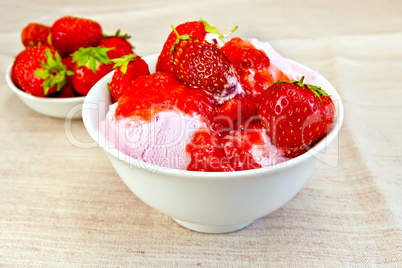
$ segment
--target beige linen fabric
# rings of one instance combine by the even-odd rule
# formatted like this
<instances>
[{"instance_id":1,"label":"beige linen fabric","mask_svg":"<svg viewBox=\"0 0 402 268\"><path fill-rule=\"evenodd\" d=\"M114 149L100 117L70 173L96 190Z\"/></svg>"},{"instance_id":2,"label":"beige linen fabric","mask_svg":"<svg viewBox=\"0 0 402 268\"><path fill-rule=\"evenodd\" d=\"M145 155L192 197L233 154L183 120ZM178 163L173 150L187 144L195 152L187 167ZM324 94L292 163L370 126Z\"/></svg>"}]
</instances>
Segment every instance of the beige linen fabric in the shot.
<instances>
[{"instance_id":1,"label":"beige linen fabric","mask_svg":"<svg viewBox=\"0 0 402 268\"><path fill-rule=\"evenodd\" d=\"M0 267L282 267L402 267L402 130L401 116L402 112L402 1L289 1L210 1L120 1L4 1L0 3L0 260ZM28 109L7 86L4 77L7 67L21 50L20 31L29 21L50 25L62 15L81 16L97 20L107 34L119 29L130 34L137 53L143 56L159 52L172 24L203 18L224 31L240 25L234 36L253 37L269 42L283 55L311 67L326 77L339 91L345 105L345 121L338 138L320 158L311 177L299 194L282 208L260 219L241 231L220 235L211 235L192 232L176 224L173 220L149 207L132 194L120 179L100 148L84 149L76 146L92 142L81 120L74 120L66 130L64 121L43 116Z\"/></svg>"}]
</instances>

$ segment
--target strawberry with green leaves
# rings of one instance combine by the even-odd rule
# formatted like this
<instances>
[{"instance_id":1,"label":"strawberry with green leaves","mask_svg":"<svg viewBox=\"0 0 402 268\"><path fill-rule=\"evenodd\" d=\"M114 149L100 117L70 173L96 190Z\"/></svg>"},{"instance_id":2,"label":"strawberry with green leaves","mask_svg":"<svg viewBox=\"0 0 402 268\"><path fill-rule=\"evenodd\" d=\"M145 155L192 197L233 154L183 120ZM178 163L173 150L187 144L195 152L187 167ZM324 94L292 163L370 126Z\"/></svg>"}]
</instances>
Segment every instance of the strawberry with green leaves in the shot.
<instances>
[{"instance_id":1,"label":"strawberry with green leaves","mask_svg":"<svg viewBox=\"0 0 402 268\"><path fill-rule=\"evenodd\" d=\"M48 39L48 38L50 34L50 27L42 24L36 23L29 23L28 25L24 27L21 33L21 40L22 44L26 47L40 45L45 45L49 46Z\"/></svg>"},{"instance_id":2,"label":"strawberry with green leaves","mask_svg":"<svg viewBox=\"0 0 402 268\"><path fill-rule=\"evenodd\" d=\"M148 66L146 62L140 57L135 54L129 54L131 55L126 55L120 58L113 59L115 71L111 80L109 84L109 88L114 101L118 101L118 100L122 93L126 90L133 80L140 76L144 75L148 75L150 74Z\"/></svg>"},{"instance_id":3,"label":"strawberry with green leaves","mask_svg":"<svg viewBox=\"0 0 402 268\"><path fill-rule=\"evenodd\" d=\"M195 88L200 88L219 97L224 97L231 94L236 89L237 81L234 68L225 53L216 45L190 35L184 35L180 36L178 32L173 28L177 36L177 40L172 47L171 51L173 60L172 72L175 78L181 81L188 86Z\"/></svg>"},{"instance_id":4,"label":"strawberry with green leaves","mask_svg":"<svg viewBox=\"0 0 402 268\"><path fill-rule=\"evenodd\" d=\"M114 59L119 58L125 55L133 54L133 47L129 41L127 40L131 38L132 37L126 34L122 35L120 34L120 30L117 30L115 34L115 35L110 36L108 35L104 35L105 38L102 40L98 46L104 48L111 48L107 53L109 59Z\"/></svg>"},{"instance_id":5,"label":"strawberry with green leaves","mask_svg":"<svg viewBox=\"0 0 402 268\"><path fill-rule=\"evenodd\" d=\"M92 20L70 16L66 16L58 19L59 20L55 21L51 28L51 44L63 57L76 51L82 47L84 48L89 47L96 46L100 43L103 38L102 28L100 24Z\"/></svg>"},{"instance_id":6,"label":"strawberry with green leaves","mask_svg":"<svg viewBox=\"0 0 402 268\"><path fill-rule=\"evenodd\" d=\"M314 144L326 135L330 131L333 126L335 113L335 106L330 96L321 88L313 85L303 83L304 77L299 81L278 82L271 85L261 96L258 112L264 126L267 130L272 142L278 149L282 149L286 157L295 157L305 152Z\"/></svg>"},{"instance_id":7,"label":"strawberry with green leaves","mask_svg":"<svg viewBox=\"0 0 402 268\"><path fill-rule=\"evenodd\" d=\"M80 94L85 96L96 82L100 80L104 76L111 71L112 71L113 65L107 55L107 52L109 49L97 47L88 47L86 48L81 48L77 51L72 54L72 63L74 64L72 70L75 74L71 79L72 85L75 91Z\"/></svg>"},{"instance_id":8,"label":"strawberry with green leaves","mask_svg":"<svg viewBox=\"0 0 402 268\"><path fill-rule=\"evenodd\" d=\"M214 27L210 25L204 20L194 21L183 23L175 27L176 30L179 35L190 35L198 38L201 40L205 40L206 34L209 33L213 33L221 36L218 30ZM156 67L156 71L165 72L171 72L172 66L172 62L173 60L171 56L171 49L177 39L177 34L173 31L172 31L165 42L162 50L158 58Z\"/></svg>"},{"instance_id":9,"label":"strawberry with green leaves","mask_svg":"<svg viewBox=\"0 0 402 268\"><path fill-rule=\"evenodd\" d=\"M67 75L73 75L72 71L68 71L66 66L62 62L61 58L57 52L53 49L43 45L37 45L39 46L29 47L17 55L12 67L12 79L16 86L28 93L35 96L42 97L47 96L53 93L60 91L67 82Z\"/></svg>"}]
</instances>

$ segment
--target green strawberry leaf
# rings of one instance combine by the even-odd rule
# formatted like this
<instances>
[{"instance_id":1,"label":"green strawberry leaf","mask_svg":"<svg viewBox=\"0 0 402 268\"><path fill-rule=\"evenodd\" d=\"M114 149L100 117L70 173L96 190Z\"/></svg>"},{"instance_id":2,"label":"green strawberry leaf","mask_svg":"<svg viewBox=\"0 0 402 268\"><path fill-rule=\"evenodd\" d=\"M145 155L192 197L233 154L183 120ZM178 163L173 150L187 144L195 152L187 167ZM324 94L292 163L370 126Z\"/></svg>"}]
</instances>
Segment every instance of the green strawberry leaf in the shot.
<instances>
[{"instance_id":1,"label":"green strawberry leaf","mask_svg":"<svg viewBox=\"0 0 402 268\"><path fill-rule=\"evenodd\" d=\"M53 55L50 50L51 49L47 49L45 55L47 63L47 65L51 68L55 68L57 65L57 63L53 56Z\"/></svg>"},{"instance_id":2,"label":"green strawberry leaf","mask_svg":"<svg viewBox=\"0 0 402 268\"><path fill-rule=\"evenodd\" d=\"M200 23L201 22L203 23L205 27L205 31L208 33L218 34L221 39L223 38L223 36L216 27L211 26L208 22L202 19L200 19Z\"/></svg>"},{"instance_id":3,"label":"green strawberry leaf","mask_svg":"<svg viewBox=\"0 0 402 268\"><path fill-rule=\"evenodd\" d=\"M96 59L93 57L89 57L89 67L94 73L96 69Z\"/></svg>"},{"instance_id":4,"label":"green strawberry leaf","mask_svg":"<svg viewBox=\"0 0 402 268\"><path fill-rule=\"evenodd\" d=\"M177 37L177 38L175 42L172 46L170 50L171 54L173 54L175 48L178 43L182 40L187 40L191 38L193 36L189 35L185 34L186 35L181 35L177 32L176 28L172 25L171 26Z\"/></svg>"},{"instance_id":5,"label":"green strawberry leaf","mask_svg":"<svg viewBox=\"0 0 402 268\"><path fill-rule=\"evenodd\" d=\"M125 55L119 58L114 59L110 60L114 63L115 63L113 67L114 69L121 66L120 71L124 74L126 74L128 66L129 63L134 60L139 56L135 54L128 54L130 55Z\"/></svg>"},{"instance_id":6,"label":"green strawberry leaf","mask_svg":"<svg viewBox=\"0 0 402 268\"><path fill-rule=\"evenodd\" d=\"M95 73L96 71L97 66L97 62L105 64L110 64L111 62L106 52L112 49L112 48L90 47L86 47L88 48L81 48L72 54L72 63L77 62L77 66L80 67L86 66L90 69Z\"/></svg>"},{"instance_id":7,"label":"green strawberry leaf","mask_svg":"<svg viewBox=\"0 0 402 268\"><path fill-rule=\"evenodd\" d=\"M199 21L203 23L205 27L205 31L208 33L218 34L220 40L223 42L223 38L224 38L230 35L237 30L238 26L235 26L232 30L227 33L223 34L221 34L217 28L210 25L209 23L202 19Z\"/></svg>"},{"instance_id":8,"label":"green strawberry leaf","mask_svg":"<svg viewBox=\"0 0 402 268\"><path fill-rule=\"evenodd\" d=\"M321 96L325 96L330 97L321 87L309 84L304 84L304 76L302 76L300 80L300 81L295 80L287 81L279 81L272 84L296 84L300 87L305 87L311 90L319 99L321 102Z\"/></svg>"},{"instance_id":9,"label":"green strawberry leaf","mask_svg":"<svg viewBox=\"0 0 402 268\"><path fill-rule=\"evenodd\" d=\"M105 38L112 37L118 37L123 38L127 40L131 38L131 36L126 33L127 34L121 35L120 33L120 29L118 29L114 35L103 34L104 39Z\"/></svg>"},{"instance_id":10,"label":"green strawberry leaf","mask_svg":"<svg viewBox=\"0 0 402 268\"><path fill-rule=\"evenodd\" d=\"M82 55L82 56L78 58L77 66L80 67L84 66L89 60L90 56L89 58L89 55ZM74 63L74 60L73 61Z\"/></svg>"},{"instance_id":11,"label":"green strawberry leaf","mask_svg":"<svg viewBox=\"0 0 402 268\"><path fill-rule=\"evenodd\" d=\"M70 75L72 72L67 70L67 67L62 63L60 55L55 51L54 56L50 50L51 49L47 49L45 53L45 61L41 61L40 64L42 68L39 68L33 71L39 78L43 79L42 85L45 95L49 94L49 90L55 86L57 86L57 91L60 91L63 86L67 83L66 75Z\"/></svg>"},{"instance_id":12,"label":"green strawberry leaf","mask_svg":"<svg viewBox=\"0 0 402 268\"><path fill-rule=\"evenodd\" d=\"M47 69L38 69L34 70L34 73L40 78L46 80L49 76L49 70Z\"/></svg>"}]
</instances>

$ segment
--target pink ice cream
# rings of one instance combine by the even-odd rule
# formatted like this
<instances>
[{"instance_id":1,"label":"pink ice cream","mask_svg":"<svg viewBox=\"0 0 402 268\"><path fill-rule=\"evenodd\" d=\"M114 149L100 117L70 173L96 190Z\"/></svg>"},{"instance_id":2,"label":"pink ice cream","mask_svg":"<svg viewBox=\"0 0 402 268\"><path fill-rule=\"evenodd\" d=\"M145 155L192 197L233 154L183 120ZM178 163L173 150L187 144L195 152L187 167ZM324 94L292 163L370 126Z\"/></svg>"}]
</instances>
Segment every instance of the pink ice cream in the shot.
<instances>
[{"instance_id":1,"label":"pink ice cream","mask_svg":"<svg viewBox=\"0 0 402 268\"><path fill-rule=\"evenodd\" d=\"M114 147L128 156L138 159L150 164L166 167L184 170L190 161L191 157L186 151L186 147L193 137L195 132L206 128L205 123L197 116L192 116L183 113L178 110L168 110L157 113L150 121L136 120L129 118L116 119L115 112L118 103L114 103L110 108L105 120L100 123L99 130L107 139L106 146L110 146Z\"/></svg>"},{"instance_id":2,"label":"pink ice cream","mask_svg":"<svg viewBox=\"0 0 402 268\"><path fill-rule=\"evenodd\" d=\"M290 64L288 60L286 59L275 50L273 48L269 43L265 42L261 42L257 39L253 38L251 39L245 39L250 41L253 46L257 49L264 51L270 60L270 65L269 69L272 74L277 74L276 70L279 70L285 74L290 78L294 80L300 80L301 76L305 76L305 81L309 81L315 77L317 73L313 71L306 73L306 69L301 72L297 69L294 69Z\"/></svg>"},{"instance_id":3,"label":"pink ice cream","mask_svg":"<svg viewBox=\"0 0 402 268\"><path fill-rule=\"evenodd\" d=\"M182 170L186 170L191 160L191 155L185 150L197 131L205 131L209 132L207 126L199 116L184 114L177 110L168 110L157 113L150 121L136 120L129 118L124 118L116 119L115 112L118 103L114 103L110 108L105 120L99 123L99 131L106 139L106 146L114 147L126 155L142 161L146 163L168 168L172 168ZM264 143L252 144L250 149L250 153L254 160L263 167L266 167L286 161L288 158L284 157L282 151L277 149L271 142L269 138L263 130L259 129L258 131ZM231 131L226 139L224 144L227 157L232 157L229 152L228 148L235 144L239 144L244 141L245 137L238 131Z\"/></svg>"}]
</instances>

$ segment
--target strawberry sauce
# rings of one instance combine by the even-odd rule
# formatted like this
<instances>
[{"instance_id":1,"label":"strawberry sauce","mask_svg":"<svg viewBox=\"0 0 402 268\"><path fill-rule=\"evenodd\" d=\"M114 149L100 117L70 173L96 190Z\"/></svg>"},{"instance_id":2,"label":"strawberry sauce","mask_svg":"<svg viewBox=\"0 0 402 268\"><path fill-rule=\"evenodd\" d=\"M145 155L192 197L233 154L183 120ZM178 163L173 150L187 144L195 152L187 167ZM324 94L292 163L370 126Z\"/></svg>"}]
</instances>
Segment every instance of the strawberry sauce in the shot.
<instances>
[{"instance_id":1,"label":"strawberry sauce","mask_svg":"<svg viewBox=\"0 0 402 268\"><path fill-rule=\"evenodd\" d=\"M252 169L262 167L253 158L251 151L252 144L263 144L261 133L257 130L262 128L258 117L252 117L256 112L257 108L255 104L241 96L237 96L228 104L218 105L212 95L203 90L188 87L173 78L171 74L159 72L154 74L137 78L118 100L118 106L115 114L117 118L126 117L139 118L143 120L150 120L154 114L164 110L177 110L190 115L196 114L202 118L207 128L195 133L186 150L191 156L191 161L186 170L201 171L230 171Z\"/></svg>"},{"instance_id":2,"label":"strawberry sauce","mask_svg":"<svg viewBox=\"0 0 402 268\"><path fill-rule=\"evenodd\" d=\"M203 91L190 88L177 81L170 73L159 72L149 75L140 77L134 80L122 96L118 99L118 106L116 110L116 117L139 117L143 120L150 120L152 115L163 110L174 109L178 109L183 112L191 115L195 113L211 121L213 114L213 99L210 95Z\"/></svg>"},{"instance_id":3,"label":"strawberry sauce","mask_svg":"<svg viewBox=\"0 0 402 268\"><path fill-rule=\"evenodd\" d=\"M257 100L261 93L265 90L273 83L277 81L287 81L292 80L278 68L271 64L270 60L264 51L256 48L253 45L249 40L236 37L225 43L222 49L229 58L236 70L237 77L245 92Z\"/></svg>"}]
</instances>

